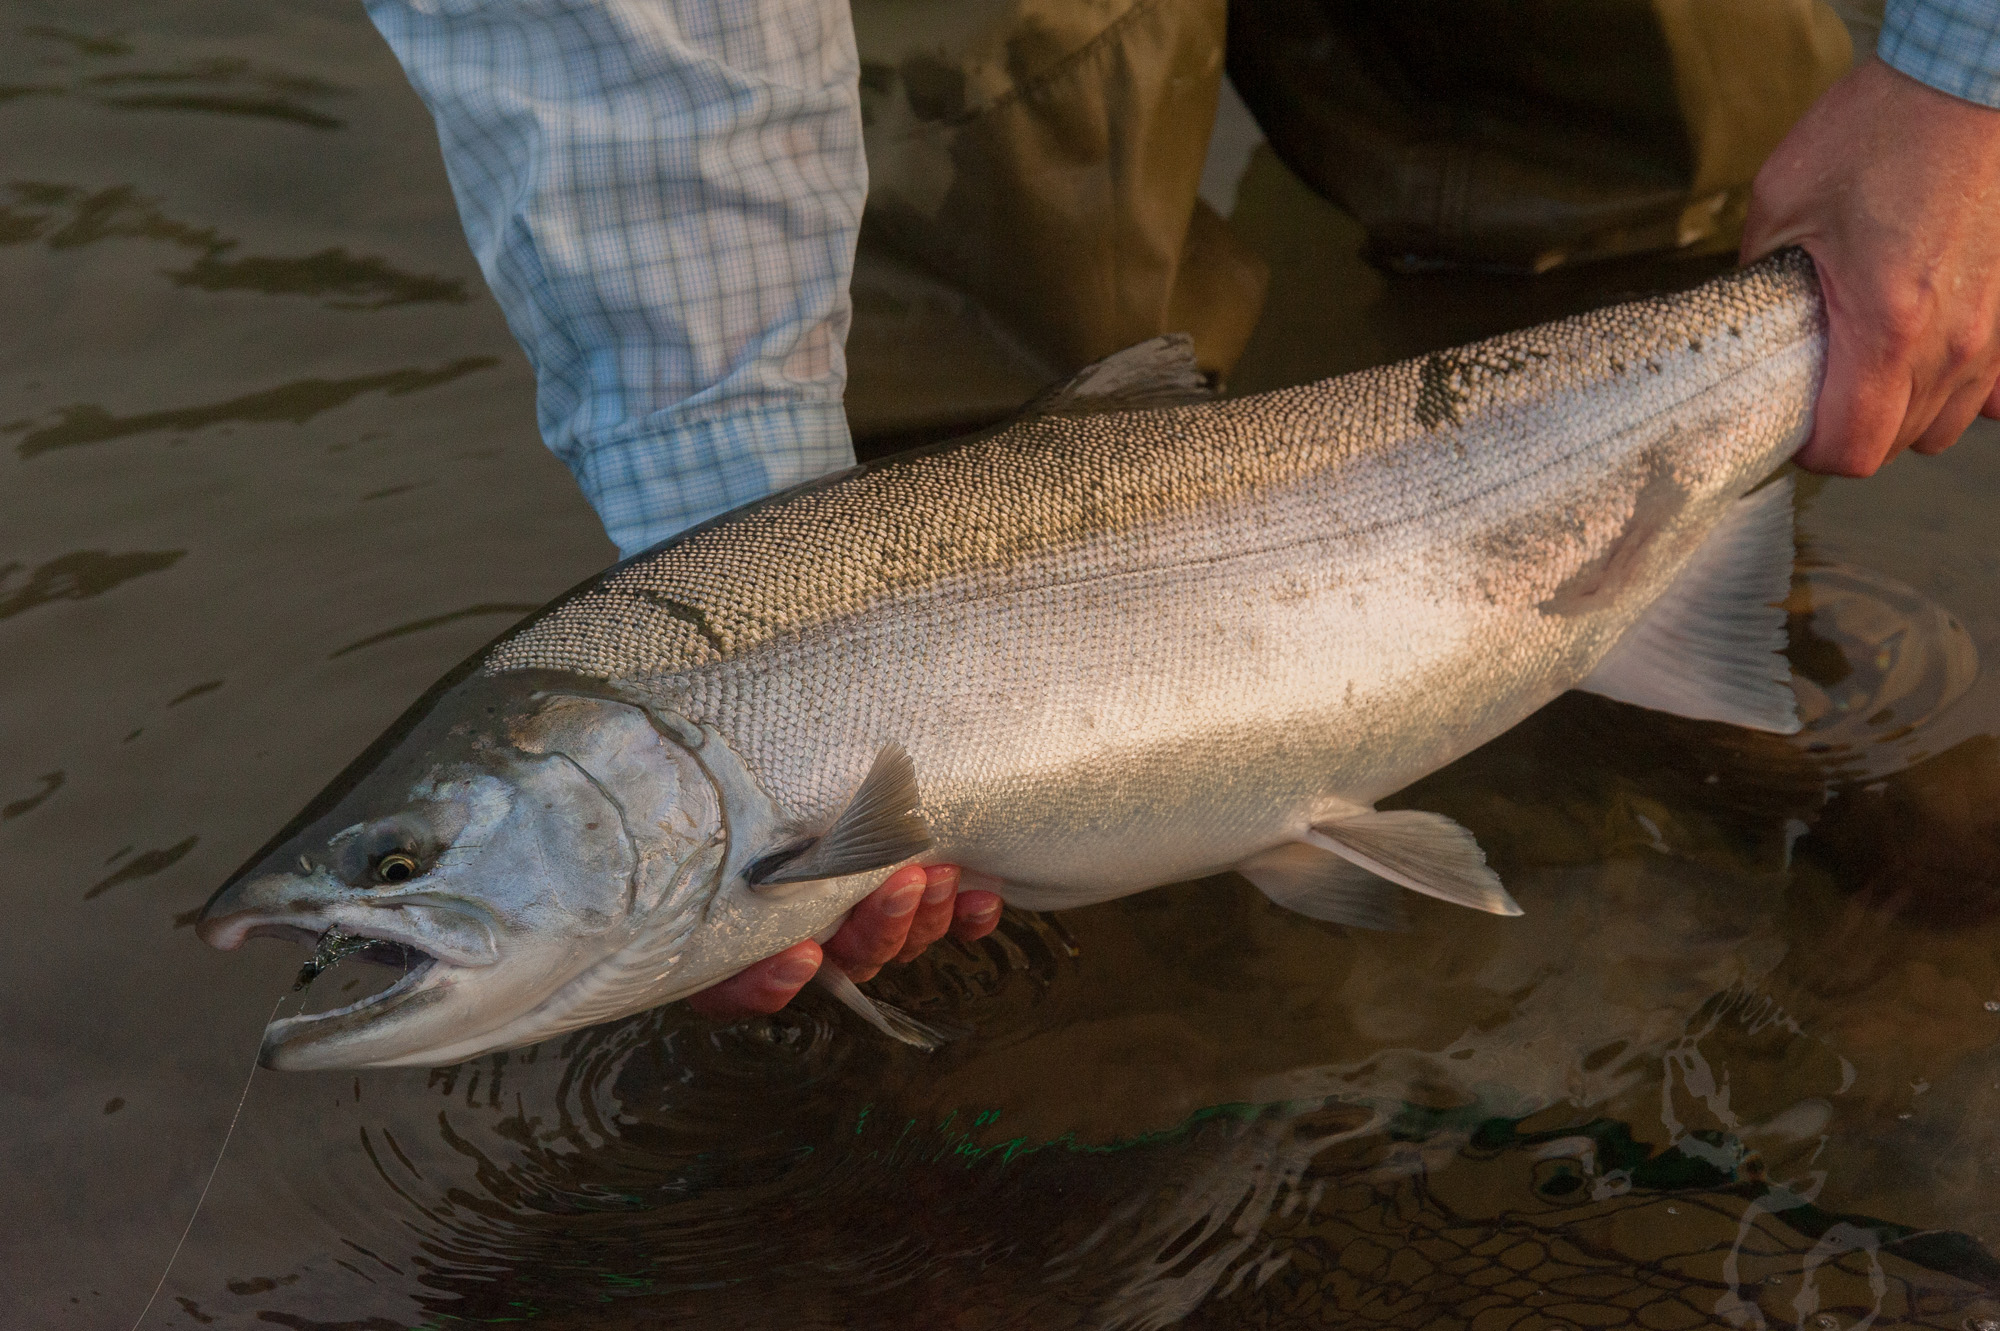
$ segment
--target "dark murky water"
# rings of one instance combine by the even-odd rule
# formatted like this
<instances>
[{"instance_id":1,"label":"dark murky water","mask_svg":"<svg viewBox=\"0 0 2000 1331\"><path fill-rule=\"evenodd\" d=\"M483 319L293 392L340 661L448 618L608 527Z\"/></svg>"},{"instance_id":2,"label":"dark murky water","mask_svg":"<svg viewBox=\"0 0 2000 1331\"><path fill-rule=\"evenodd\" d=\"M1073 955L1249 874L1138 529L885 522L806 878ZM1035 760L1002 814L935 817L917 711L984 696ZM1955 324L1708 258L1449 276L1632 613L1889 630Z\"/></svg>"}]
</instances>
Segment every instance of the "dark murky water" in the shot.
<instances>
[{"instance_id":1,"label":"dark murky water","mask_svg":"<svg viewBox=\"0 0 2000 1331\"><path fill-rule=\"evenodd\" d=\"M382 1329L515 1322L552 1327L1695 1326L1995 1326L2000 1300L2000 687L1981 662L2000 659L2000 455L1984 422L1958 451L1863 483L1808 483L1793 645L1814 726L1786 742L1571 697L1404 796L1474 829L1529 913L1499 921L1417 903L1410 934L1361 937L1279 912L1233 879L1174 888L1052 919L1017 918L981 947L945 949L878 987L976 1031L930 1058L885 1045L811 997L777 1019L720 1029L667 1009L536 1048L435 1072L262 1076L151 1325ZM208 1173L268 1013L301 959L278 946L214 955L185 926L212 886L451 661L609 557L589 510L533 435L529 377L463 250L426 118L356 7L161 1L103 16L79 5L11 4L0 43L0 853L6 896L0 1304L8 1327L124 1327L139 1312ZM1706 275L1710 261L1593 270L1528 284L1379 276L1357 263L1352 231L1259 152L1241 183L1234 223L1273 260L1276 296L1236 386L1287 384ZM863 258L853 414L879 440L987 417L1034 389L1043 373L986 336L976 310L878 255ZM346 961L313 990L330 1003L367 968Z\"/></svg>"}]
</instances>

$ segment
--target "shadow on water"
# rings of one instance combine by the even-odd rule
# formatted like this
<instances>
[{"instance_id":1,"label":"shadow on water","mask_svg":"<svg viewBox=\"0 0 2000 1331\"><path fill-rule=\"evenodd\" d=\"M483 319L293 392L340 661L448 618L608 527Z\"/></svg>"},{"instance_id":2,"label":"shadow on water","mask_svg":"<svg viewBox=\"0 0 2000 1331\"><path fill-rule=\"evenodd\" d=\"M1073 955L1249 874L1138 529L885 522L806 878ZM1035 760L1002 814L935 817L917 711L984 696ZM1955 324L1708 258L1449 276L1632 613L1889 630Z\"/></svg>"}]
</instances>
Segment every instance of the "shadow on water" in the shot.
<instances>
[{"instance_id":1,"label":"shadow on water","mask_svg":"<svg viewBox=\"0 0 2000 1331\"><path fill-rule=\"evenodd\" d=\"M1470 826L1527 911L1504 921L1417 900L1407 932L1368 936L1284 913L1231 876L1050 917L1015 914L979 946L946 946L874 983L880 996L967 1032L930 1057L885 1044L816 996L778 1017L719 1028L674 1007L451 1069L259 1077L150 1326L428 1327L1469 1327L2000 1327L2000 684L2000 558L1990 538L2000 430L1983 422L1959 450L1864 483L1804 482L1790 640L1808 731L1779 740L1573 695L1397 798ZM609 561L596 522L535 436L531 378L465 254L427 118L357 8L171 0L125 6L116 29L41 0L0 19L0 125L15 153L1 189L0 435L0 856L9 866L0 1172L20 1224L0 1250L8 1326L129 1326L202 1192L268 1012L300 960L278 946L216 957L187 928L210 889L437 676L501 625ZM1244 392L1360 367L1709 274L1716 259L1639 261L1521 280L1383 275L1361 262L1358 232L1257 150L1230 223L1274 265L1273 301L1234 382ZM879 254L861 256L850 409L872 451L995 418L1039 383L1033 364L985 342L978 310ZM349 1003L385 973L354 957L323 973L303 1002Z\"/></svg>"}]
</instances>

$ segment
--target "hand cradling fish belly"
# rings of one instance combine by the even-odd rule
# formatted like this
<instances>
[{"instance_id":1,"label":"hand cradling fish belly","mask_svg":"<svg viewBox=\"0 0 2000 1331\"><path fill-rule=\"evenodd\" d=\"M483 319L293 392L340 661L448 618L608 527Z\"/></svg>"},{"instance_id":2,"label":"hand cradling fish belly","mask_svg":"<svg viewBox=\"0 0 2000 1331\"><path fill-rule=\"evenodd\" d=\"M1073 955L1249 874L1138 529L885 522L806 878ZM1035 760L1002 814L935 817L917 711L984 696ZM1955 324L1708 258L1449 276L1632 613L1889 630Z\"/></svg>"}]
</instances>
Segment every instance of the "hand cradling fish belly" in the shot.
<instances>
[{"instance_id":1,"label":"hand cradling fish belly","mask_svg":"<svg viewBox=\"0 0 2000 1331\"><path fill-rule=\"evenodd\" d=\"M1792 251L1684 294L1626 304L1405 363L1255 397L1211 400L1182 337L1156 339L1086 369L997 430L841 473L729 513L608 570L518 625L443 680L206 905L199 933L218 948L273 934L316 945L301 981L355 949L395 945L417 962L380 995L268 1028L264 1062L297 1069L451 1063L677 1000L805 938L823 938L899 865L947 861L1001 880L1006 901L1035 910L1077 906L1233 868L1286 908L1351 926L1394 926L1407 890L1497 914L1519 913L1469 831L1439 814L1374 806L1574 688L1691 717L1786 732L1798 727L1781 645L1793 545L1790 482L1764 483L1806 437L1824 363L1826 327L1809 259ZM918 1043L927 1033L823 968L839 997L885 1030Z\"/></svg>"}]
</instances>

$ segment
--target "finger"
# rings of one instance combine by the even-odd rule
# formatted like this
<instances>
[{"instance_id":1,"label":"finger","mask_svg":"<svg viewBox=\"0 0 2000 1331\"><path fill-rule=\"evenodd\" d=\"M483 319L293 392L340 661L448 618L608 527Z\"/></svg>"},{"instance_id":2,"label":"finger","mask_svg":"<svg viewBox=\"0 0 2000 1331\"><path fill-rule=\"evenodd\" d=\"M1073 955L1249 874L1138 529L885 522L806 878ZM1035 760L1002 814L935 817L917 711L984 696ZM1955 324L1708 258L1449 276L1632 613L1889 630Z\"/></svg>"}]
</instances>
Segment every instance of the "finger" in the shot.
<instances>
[{"instance_id":1,"label":"finger","mask_svg":"<svg viewBox=\"0 0 2000 1331\"><path fill-rule=\"evenodd\" d=\"M1916 453L1932 456L1938 455L1955 443L1979 413L1992 392L1990 386L1984 383L1974 383L1963 386L1949 398L1934 419L1910 445Z\"/></svg>"},{"instance_id":2,"label":"finger","mask_svg":"<svg viewBox=\"0 0 2000 1331\"><path fill-rule=\"evenodd\" d=\"M1001 917L1002 900L998 895L989 891L969 890L958 893L951 930L955 936L968 941L974 941L992 932Z\"/></svg>"},{"instance_id":3,"label":"finger","mask_svg":"<svg viewBox=\"0 0 2000 1331\"><path fill-rule=\"evenodd\" d=\"M851 910L845 922L826 945L826 953L857 982L871 977L878 968L901 952L915 914L926 892L927 875L921 866L908 866L892 874L882 885Z\"/></svg>"},{"instance_id":4,"label":"finger","mask_svg":"<svg viewBox=\"0 0 2000 1331\"><path fill-rule=\"evenodd\" d=\"M1835 301L1829 296L1829 345L1825 378L1818 399L1812 436L1794 458L1805 469L1826 474L1862 477L1872 475L1892 454L1909 405L1911 383L1905 357L1887 346L1865 343L1853 317L1837 312Z\"/></svg>"},{"instance_id":5,"label":"finger","mask_svg":"<svg viewBox=\"0 0 2000 1331\"><path fill-rule=\"evenodd\" d=\"M1980 414L1989 418L2000 418L2000 382L1996 382L1981 407Z\"/></svg>"},{"instance_id":6,"label":"finger","mask_svg":"<svg viewBox=\"0 0 2000 1331\"><path fill-rule=\"evenodd\" d=\"M1896 452L1925 443L1924 452L1935 454L1950 446L1974 416L1991 387L1995 372L1984 363L1983 347L1969 354L1954 354L1948 339L1940 337L1931 357L1914 359L1911 369L1913 389L1898 436Z\"/></svg>"},{"instance_id":7,"label":"finger","mask_svg":"<svg viewBox=\"0 0 2000 1331\"><path fill-rule=\"evenodd\" d=\"M688 998L690 1008L711 1018L731 1019L750 1015L774 1013L784 1007L816 973L823 959L819 945L809 939L755 964L736 975Z\"/></svg>"},{"instance_id":8,"label":"finger","mask_svg":"<svg viewBox=\"0 0 2000 1331\"><path fill-rule=\"evenodd\" d=\"M894 959L898 962L909 962L944 935L951 925L959 878L957 866L942 865L926 867L926 889L903 946Z\"/></svg>"}]
</instances>

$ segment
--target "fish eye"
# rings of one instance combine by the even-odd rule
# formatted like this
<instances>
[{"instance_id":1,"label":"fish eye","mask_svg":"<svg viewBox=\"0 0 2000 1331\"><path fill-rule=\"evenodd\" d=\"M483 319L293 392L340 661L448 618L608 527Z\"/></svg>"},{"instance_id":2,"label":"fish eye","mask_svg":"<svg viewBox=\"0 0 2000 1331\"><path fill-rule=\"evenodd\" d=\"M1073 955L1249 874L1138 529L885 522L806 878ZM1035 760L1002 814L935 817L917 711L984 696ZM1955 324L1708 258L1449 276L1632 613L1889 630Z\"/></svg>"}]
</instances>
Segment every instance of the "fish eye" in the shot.
<instances>
[{"instance_id":1,"label":"fish eye","mask_svg":"<svg viewBox=\"0 0 2000 1331\"><path fill-rule=\"evenodd\" d=\"M381 856L375 863L373 870L374 876L378 882L390 884L402 883L417 875L419 867L414 856L403 850L395 850Z\"/></svg>"}]
</instances>

